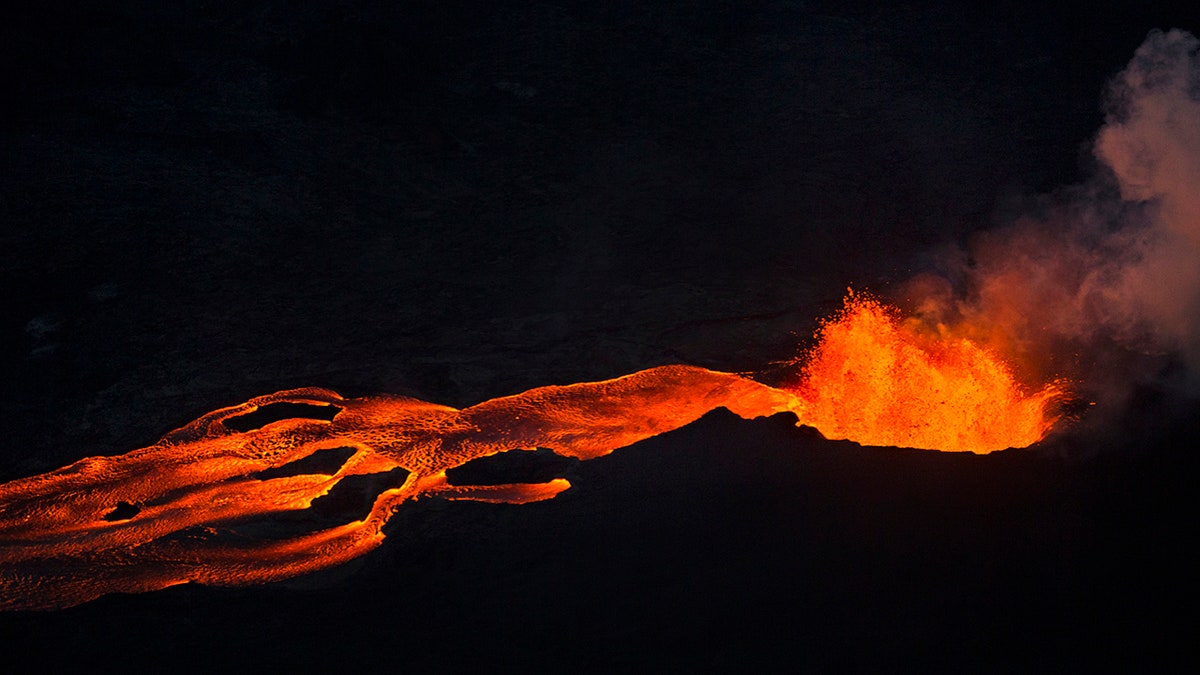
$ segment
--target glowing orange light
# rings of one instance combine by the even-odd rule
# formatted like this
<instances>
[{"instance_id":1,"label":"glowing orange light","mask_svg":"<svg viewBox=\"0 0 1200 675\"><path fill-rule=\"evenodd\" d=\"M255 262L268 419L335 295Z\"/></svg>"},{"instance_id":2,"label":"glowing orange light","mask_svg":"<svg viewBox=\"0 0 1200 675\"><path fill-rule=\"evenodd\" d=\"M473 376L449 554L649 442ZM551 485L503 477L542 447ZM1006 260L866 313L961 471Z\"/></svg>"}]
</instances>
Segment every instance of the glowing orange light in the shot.
<instances>
[{"instance_id":1,"label":"glowing orange light","mask_svg":"<svg viewBox=\"0 0 1200 675\"><path fill-rule=\"evenodd\" d=\"M731 374L684 366L665 366L606 381L539 388L459 410L398 396L345 399L329 390L311 388L281 392L207 414L148 447L119 456L87 458L59 470L0 485L0 610L64 608L113 592L143 592L189 582L217 585L244 585L278 580L339 565L380 545L384 524L403 502L428 495L497 503L525 503L552 498L570 486L564 478L536 484L451 485L445 472L478 458L515 450L548 448L563 456L587 460L690 423L719 406L747 418L789 411L830 437L870 444L981 452L1028 445L1041 439L1056 419L1047 408L1062 392L1053 384L1026 396L998 358L965 339L936 339L898 321L894 311L873 300L851 296L841 314L825 323L797 387L777 389ZM402 485L382 488L364 518L294 535L262 526L263 517L304 512L346 478L406 471ZM267 406L282 403L334 408L330 419L291 418L240 431L235 420ZM327 473L297 467L321 452L349 453L340 467Z\"/></svg>"},{"instance_id":2,"label":"glowing orange light","mask_svg":"<svg viewBox=\"0 0 1200 675\"><path fill-rule=\"evenodd\" d=\"M0 610L66 608L112 592L143 592L188 582L216 585L243 585L277 580L338 565L377 547L384 539L382 527L402 502L425 495L499 503L524 503L551 498L570 486L564 478L538 484L459 486L448 484L446 471L474 459L513 450L543 447L573 458L590 459L687 424L722 406L746 418L788 410L794 401L789 394L734 375L690 367L665 366L602 382L538 388L460 410L400 397L343 398L328 389L304 389L281 392L213 412L168 435L154 445L119 456L87 458L56 471L0 485ZM382 491L365 518L293 537L275 537L247 525L247 519L305 510L348 476L386 472L399 468L409 472L402 486ZM225 422L280 401L340 408L331 420L287 419L239 433ZM351 448L354 454L333 474L276 475L268 471L333 448Z\"/></svg>"},{"instance_id":3,"label":"glowing orange light","mask_svg":"<svg viewBox=\"0 0 1200 675\"><path fill-rule=\"evenodd\" d=\"M805 359L800 383L791 389L804 401L798 413L801 421L819 429L827 438L852 440L863 444L984 453L1000 449L1026 447L1042 439L1058 419L1050 407L1065 394L1060 384L1050 384L1029 395L1016 381L1000 358L967 339L927 335L912 324L901 322L895 310L877 301L850 293L841 312L821 326L818 343Z\"/></svg>"}]
</instances>

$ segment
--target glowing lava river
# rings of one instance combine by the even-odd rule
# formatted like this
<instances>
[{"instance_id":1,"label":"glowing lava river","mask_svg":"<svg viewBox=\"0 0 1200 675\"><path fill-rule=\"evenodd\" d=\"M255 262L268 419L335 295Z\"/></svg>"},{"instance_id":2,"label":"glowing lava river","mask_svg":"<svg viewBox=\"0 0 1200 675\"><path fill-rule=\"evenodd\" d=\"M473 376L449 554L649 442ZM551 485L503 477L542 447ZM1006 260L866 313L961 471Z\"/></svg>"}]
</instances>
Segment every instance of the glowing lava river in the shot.
<instances>
[{"instance_id":1,"label":"glowing lava river","mask_svg":"<svg viewBox=\"0 0 1200 675\"><path fill-rule=\"evenodd\" d=\"M887 307L871 300L851 299L841 314L825 324L794 385L776 388L736 375L687 366L660 366L608 381L544 387L484 402L461 410L408 398L384 396L345 399L330 390L311 388L280 392L209 413L149 446L120 456L86 458L59 470L0 484L0 610L63 609L115 592L145 592L187 582L227 586L275 581L339 565L382 544L384 524L405 501L425 496L499 503L526 503L551 498L571 486L564 478L533 484L451 486L445 472L475 459L505 452L541 448L585 461L688 424L721 406L746 419L789 411L830 438L844 438L868 444L982 452L1029 445L1043 438L1057 419L1050 410L1063 393L1053 384L1027 396L998 358L966 340L931 341L904 327ZM295 535L261 529L265 516L303 513L346 478L400 476L378 493L367 517ZM329 414L278 420L243 430L239 420L276 403L297 405ZM304 462L336 450L346 454L341 467L324 472Z\"/></svg>"}]
</instances>

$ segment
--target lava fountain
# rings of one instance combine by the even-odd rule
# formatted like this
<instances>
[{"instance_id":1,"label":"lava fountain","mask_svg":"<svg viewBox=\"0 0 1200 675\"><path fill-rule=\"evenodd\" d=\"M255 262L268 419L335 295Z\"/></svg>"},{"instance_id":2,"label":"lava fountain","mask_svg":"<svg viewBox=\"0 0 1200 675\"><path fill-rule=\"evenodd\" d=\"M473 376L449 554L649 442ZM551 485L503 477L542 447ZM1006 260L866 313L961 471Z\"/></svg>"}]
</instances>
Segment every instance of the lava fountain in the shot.
<instances>
[{"instance_id":1,"label":"lava fountain","mask_svg":"<svg viewBox=\"0 0 1200 675\"><path fill-rule=\"evenodd\" d=\"M898 310L879 301L850 292L841 311L821 325L817 344L802 361L801 382L789 388L804 402L800 420L819 429L826 438L852 440L863 444L984 453L1002 449L1026 447L1042 439L1058 419L1052 405L1065 398L1065 383L1054 381L1029 394L1015 379L1009 367L998 355L974 342L942 330L927 330L915 321L902 321Z\"/></svg>"},{"instance_id":2,"label":"lava fountain","mask_svg":"<svg viewBox=\"0 0 1200 675\"><path fill-rule=\"evenodd\" d=\"M966 340L933 340L901 327L893 311L875 301L852 297L841 314L825 323L798 385L776 389L738 375L685 366L664 366L605 381L539 388L458 410L409 398L383 396L346 399L331 390L312 388L280 392L209 413L150 446L118 456L86 458L64 468L0 485L0 610L62 609L114 592L145 592L187 582L226 586L269 582L336 566L376 548L384 539L383 526L404 501L425 497L519 504L552 498L571 485L563 478L535 484L452 486L445 472L475 459L511 451L544 448L585 461L688 424L721 406L746 419L789 411L827 436L866 443L981 452L1030 444L1042 438L1056 419L1046 411L1060 391L1052 385L1026 397L997 358ZM302 516L344 480L373 479L380 487L365 517L295 533L274 525L271 517ZM279 404L323 409L327 414L278 420L249 429L244 420L260 410ZM333 470L314 468L313 457L340 450L346 459Z\"/></svg>"},{"instance_id":3,"label":"lava fountain","mask_svg":"<svg viewBox=\"0 0 1200 675\"><path fill-rule=\"evenodd\" d=\"M1184 31L1152 32L1129 67L1113 83L1115 101L1095 151L1119 184L1122 202L1090 204L1084 212L1112 213L1072 224L1061 244L1055 227L1007 236L970 276L981 291L960 313L965 324L948 328L902 319L898 311L876 300L851 294L841 311L821 324L815 346L794 364L795 380L777 389L734 374L683 366L663 366L602 382L543 387L460 410L407 398L386 396L346 399L324 388L284 391L210 413L149 446L120 456L86 458L59 470L0 484L0 610L59 609L115 592L143 592L189 582L227 586L269 582L335 566L380 546L386 521L406 501L428 496L519 504L552 498L570 485L562 478L535 484L451 485L446 472L477 458L540 447L585 461L688 424L720 406L746 419L789 411L827 437L866 444L981 453L1036 443L1058 422L1068 387L1060 381L1023 387L1001 353L963 336L1040 330L1057 339L1086 340L1094 331L1124 337L1151 327L1150 347L1181 351L1192 365L1200 361L1195 303L1200 294L1197 178L1200 174L1200 110L1194 88L1200 68L1200 41ZM276 527L272 518L305 515L342 483L362 478L379 485L365 515L295 533ZM322 408L333 414L278 420L250 428L237 421L277 403ZM339 451L344 460L334 469L314 468L311 458Z\"/></svg>"}]
</instances>

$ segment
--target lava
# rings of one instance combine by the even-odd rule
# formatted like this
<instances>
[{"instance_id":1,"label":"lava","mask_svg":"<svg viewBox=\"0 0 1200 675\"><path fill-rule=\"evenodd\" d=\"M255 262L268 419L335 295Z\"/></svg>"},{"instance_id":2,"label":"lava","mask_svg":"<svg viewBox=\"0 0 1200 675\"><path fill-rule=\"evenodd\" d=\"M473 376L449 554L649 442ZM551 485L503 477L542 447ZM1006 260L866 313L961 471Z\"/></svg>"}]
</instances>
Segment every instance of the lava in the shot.
<instances>
[{"instance_id":1,"label":"lava","mask_svg":"<svg viewBox=\"0 0 1200 675\"><path fill-rule=\"evenodd\" d=\"M571 485L563 478L535 484L452 485L445 472L475 459L511 451L547 448L560 455L588 460L688 424L721 406L746 419L790 411L828 437L870 444L981 452L1030 445L1043 437L1056 420L1047 410L1062 392L1053 384L1027 396L998 357L967 340L928 336L899 321L895 311L874 300L850 296L842 313L825 323L795 387L774 388L737 375L686 366L662 366L607 381L537 388L459 410L410 398L383 396L346 399L329 389L309 388L281 392L215 411L167 435L156 444L118 456L85 458L64 468L0 485L0 610L56 609L76 605L112 592L144 592L190 582L221 586L263 583L333 567L378 547L384 538L383 526L402 503L424 496L518 504L550 499ZM365 517L318 524L296 535L271 518L302 517L342 482L357 477L377 480L374 501ZM266 407L281 404L320 409L333 413L283 419L246 429L244 418ZM317 460L332 453L345 459L337 468L323 470Z\"/></svg>"},{"instance_id":2,"label":"lava","mask_svg":"<svg viewBox=\"0 0 1200 675\"><path fill-rule=\"evenodd\" d=\"M817 428L826 438L851 440L866 445L895 446L980 453L1026 447L1042 439L1059 418L1051 409L1066 395L1063 383L1049 383L1030 394L1017 382L1002 359L969 339L930 333L900 319L897 310L874 299L850 293L841 312L823 323L817 344L803 360L800 383L790 388L804 401L800 420Z\"/></svg>"},{"instance_id":3,"label":"lava","mask_svg":"<svg viewBox=\"0 0 1200 675\"><path fill-rule=\"evenodd\" d=\"M543 387L458 410L413 399L388 396L346 399L329 390L313 388L280 392L207 414L148 447L113 457L89 457L56 471L0 484L0 610L62 609L114 592L144 592L189 582L225 586L270 582L336 566L377 547L384 540L383 525L404 501L428 495L496 503L525 503L551 498L570 486L564 478L538 484L459 486L448 483L445 471L477 458L515 450L546 448L569 457L588 460L687 424L722 406L747 419L792 409L792 395L735 375L684 366L665 366L602 382ZM408 472L402 485L381 491L366 517L292 537L263 528L263 517L306 511L345 478L378 474L399 469ZM226 423L277 402L338 408L332 419L285 418L248 431L235 431ZM354 452L335 473L280 471L319 451L348 447Z\"/></svg>"}]
</instances>

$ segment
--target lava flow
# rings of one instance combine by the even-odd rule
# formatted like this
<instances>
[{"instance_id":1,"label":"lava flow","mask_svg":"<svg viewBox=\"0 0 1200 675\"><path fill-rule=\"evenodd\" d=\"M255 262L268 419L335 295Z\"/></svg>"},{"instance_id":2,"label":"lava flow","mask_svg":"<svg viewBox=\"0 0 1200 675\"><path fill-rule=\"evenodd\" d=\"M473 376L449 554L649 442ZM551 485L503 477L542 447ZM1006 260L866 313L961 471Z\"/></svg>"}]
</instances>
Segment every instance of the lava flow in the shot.
<instances>
[{"instance_id":1,"label":"lava flow","mask_svg":"<svg viewBox=\"0 0 1200 675\"><path fill-rule=\"evenodd\" d=\"M719 406L745 418L791 412L830 438L847 438L861 443L981 452L1036 443L1055 421L1046 408L1060 393L1053 385L1026 397L1001 362L967 340L931 340L901 326L890 309L874 301L851 297L841 315L826 323L797 387L779 389L732 374L685 366L665 366L602 382L543 387L460 410L403 397L344 398L329 390L312 388L280 392L209 413L148 447L119 456L86 458L64 468L0 485L0 609L54 609L72 606L112 592L143 592L189 582L225 586L270 582L331 567L366 553L383 542L383 526L404 501L428 495L497 503L524 503L551 498L570 486L564 478L536 484L450 485L446 472L475 459L509 451L547 448L561 455L587 460L690 423ZM305 516L342 481L375 480L374 502L365 516L317 524L297 534L282 525ZM246 416L276 403L315 407L329 414L280 420L244 429ZM345 459L337 468L321 469L312 460L339 451Z\"/></svg>"},{"instance_id":2,"label":"lava flow","mask_svg":"<svg viewBox=\"0 0 1200 675\"><path fill-rule=\"evenodd\" d=\"M789 410L795 401L789 394L735 375L682 366L665 366L602 382L538 388L517 395L495 399L461 410L396 396L344 399L332 391L312 388L281 392L207 414L151 446L119 456L86 458L64 468L0 485L0 610L67 608L113 592L145 592L187 582L224 586L269 582L335 566L376 548L384 538L382 527L402 502L426 495L500 503L524 503L551 498L570 486L564 478L538 484L459 486L449 484L445 471L477 458L513 450L547 448L571 458L590 459L689 423L720 406L746 418ZM267 516L304 512L346 478L407 471L402 485L382 490L365 518L290 537L262 520ZM332 419L285 419L251 430L235 431L234 421L266 406L280 403L335 407ZM339 447L354 452L333 475L302 469L305 459Z\"/></svg>"},{"instance_id":3,"label":"lava flow","mask_svg":"<svg viewBox=\"0 0 1200 675\"><path fill-rule=\"evenodd\" d=\"M802 421L819 429L826 438L852 440L862 444L984 453L1002 449L1026 447L1042 439L1059 418L1050 409L1065 396L1062 383L1051 383L1028 395L1000 358L968 339L927 334L912 323L901 322L897 310L878 301L850 293L841 312L823 324L816 347L804 358L800 383L791 388L803 402Z\"/></svg>"}]
</instances>

